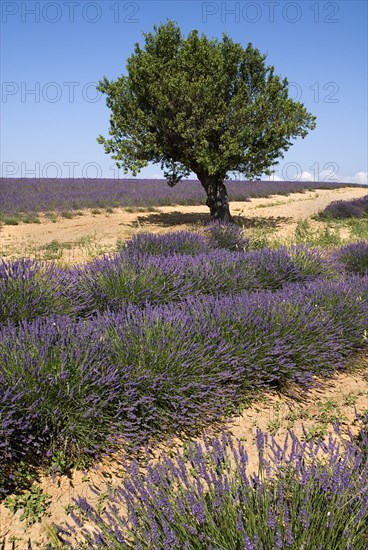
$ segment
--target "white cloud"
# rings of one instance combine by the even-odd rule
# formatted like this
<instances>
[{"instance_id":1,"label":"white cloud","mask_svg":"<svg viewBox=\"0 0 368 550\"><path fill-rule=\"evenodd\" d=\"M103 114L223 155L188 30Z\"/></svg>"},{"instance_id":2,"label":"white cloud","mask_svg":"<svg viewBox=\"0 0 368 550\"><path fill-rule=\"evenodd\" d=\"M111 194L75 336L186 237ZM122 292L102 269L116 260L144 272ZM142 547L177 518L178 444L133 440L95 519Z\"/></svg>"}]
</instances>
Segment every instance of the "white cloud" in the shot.
<instances>
[{"instance_id":1,"label":"white cloud","mask_svg":"<svg viewBox=\"0 0 368 550\"><path fill-rule=\"evenodd\" d=\"M300 181L309 182L313 182L314 180L314 175L307 171L306 171L302 172L299 182Z\"/></svg>"},{"instance_id":2,"label":"white cloud","mask_svg":"<svg viewBox=\"0 0 368 550\"><path fill-rule=\"evenodd\" d=\"M339 177L339 181L343 182L344 183L352 183L368 185L368 172L359 171L361 172L357 172L354 176Z\"/></svg>"},{"instance_id":3,"label":"white cloud","mask_svg":"<svg viewBox=\"0 0 368 550\"><path fill-rule=\"evenodd\" d=\"M269 179L271 180L269 181L283 181L282 178L275 174L272 174Z\"/></svg>"},{"instance_id":4,"label":"white cloud","mask_svg":"<svg viewBox=\"0 0 368 550\"><path fill-rule=\"evenodd\" d=\"M342 176L332 170L324 170L319 173L318 177L318 181L323 182L353 183L358 184L368 185L368 172L361 171L356 173L354 176ZM296 181L307 182L314 182L316 179L316 174L313 174L305 170L300 176L296 175ZM284 181L284 179L276 174L274 174L268 178L272 181Z\"/></svg>"},{"instance_id":5,"label":"white cloud","mask_svg":"<svg viewBox=\"0 0 368 550\"><path fill-rule=\"evenodd\" d=\"M336 171L332 170L323 170L319 173L318 178L319 176L319 181L324 182L329 182L333 183L334 182L339 183L343 182L342 178ZM345 180L351 182L349 183L354 183L350 180Z\"/></svg>"}]
</instances>

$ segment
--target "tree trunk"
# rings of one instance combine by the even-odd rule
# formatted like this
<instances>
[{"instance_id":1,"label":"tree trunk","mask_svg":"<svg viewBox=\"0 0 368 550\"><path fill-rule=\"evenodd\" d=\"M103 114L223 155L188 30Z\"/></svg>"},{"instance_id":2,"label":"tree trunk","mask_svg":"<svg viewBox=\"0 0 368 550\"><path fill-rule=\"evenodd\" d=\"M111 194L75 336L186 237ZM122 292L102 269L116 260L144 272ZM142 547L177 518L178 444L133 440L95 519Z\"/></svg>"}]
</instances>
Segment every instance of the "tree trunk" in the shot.
<instances>
[{"instance_id":1,"label":"tree trunk","mask_svg":"<svg viewBox=\"0 0 368 550\"><path fill-rule=\"evenodd\" d=\"M230 213L228 196L226 188L223 182L223 177L219 176L214 176L200 175L199 179L207 194L207 199L206 204L210 209L211 220L215 220L227 222L231 222L233 221Z\"/></svg>"}]
</instances>

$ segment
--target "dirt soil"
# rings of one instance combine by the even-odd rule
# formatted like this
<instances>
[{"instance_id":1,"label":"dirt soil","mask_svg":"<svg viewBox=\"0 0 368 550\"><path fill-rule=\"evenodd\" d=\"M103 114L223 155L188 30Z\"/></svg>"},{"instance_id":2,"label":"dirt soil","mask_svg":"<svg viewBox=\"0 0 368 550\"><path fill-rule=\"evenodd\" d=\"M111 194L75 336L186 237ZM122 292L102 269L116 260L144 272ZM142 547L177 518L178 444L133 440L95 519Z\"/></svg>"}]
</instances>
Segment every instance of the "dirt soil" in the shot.
<instances>
[{"instance_id":1,"label":"dirt soil","mask_svg":"<svg viewBox=\"0 0 368 550\"><path fill-rule=\"evenodd\" d=\"M63 260L67 263L74 263L89 259L86 250L90 247L91 254L112 250L116 247L116 240L127 240L138 232L164 233L170 231L199 228L209 221L209 207L203 206L166 206L154 208L154 212L137 208L136 210L119 208L110 213L93 214L91 210L84 211L84 215L69 219L61 218L53 222L41 216L42 224L20 224L16 226L0 226L0 256L16 256L29 255L53 241L70 244L63 254ZM319 190L293 194L287 196L277 195L266 198L252 199L248 202L230 202L232 215L246 227L254 227L275 228L277 236L286 237L293 233L298 220L308 218L322 210L333 200L348 200L361 197L367 194L367 189L346 187L332 190Z\"/></svg>"},{"instance_id":2,"label":"dirt soil","mask_svg":"<svg viewBox=\"0 0 368 550\"><path fill-rule=\"evenodd\" d=\"M245 410L238 418L232 419L228 425L234 437L243 440L249 456L250 470L257 469L257 454L255 444L256 428L273 432L278 440L282 441L288 428L292 428L298 435L302 435L302 426L318 431L323 426L331 429L332 420L338 416L344 426L353 426L355 410L362 411L368 409L368 357L358 372L339 374L335 380L326 382L324 387L312 391L301 400L289 399L274 393L265 396ZM32 251L53 241L76 243L91 240L98 243L102 250L114 249L117 239L128 239L138 232L146 231L160 233L182 229L197 228L208 222L208 208L204 206L180 206L176 207L157 207L154 212L142 211L130 212L120 208L108 215L101 214L93 215L90 210L82 216L71 219L61 219L54 223L43 218L41 224L21 224L17 226L4 226L0 228L0 255L29 255ZM16 540L16 549L23 550L29 538L36 548L48 543L47 527L53 524L64 525L67 520L72 524L67 512L75 497L84 496L94 505L99 500L91 488L96 488L103 493L110 487L119 483L123 475L119 453L113 457L102 460L95 468L87 472L74 472L71 477L60 476L53 482L49 476L41 476L40 483L44 492L53 497L47 514L41 521L28 528L20 521L21 509L14 515L2 504L0 508L0 546L4 536L8 542L3 550L10 550L12 537ZM284 236L294 231L297 220L310 217L326 207L332 200L346 200L363 196L368 190L359 188L343 188L335 190L320 190L286 196L274 196L264 199L253 199L248 202L231 202L232 214L240 219L244 225L252 227L257 224L276 227L279 234ZM68 255L65 261L72 262L85 260L79 245L75 244L65 251ZM183 442L178 438L175 442L179 449Z\"/></svg>"}]
</instances>

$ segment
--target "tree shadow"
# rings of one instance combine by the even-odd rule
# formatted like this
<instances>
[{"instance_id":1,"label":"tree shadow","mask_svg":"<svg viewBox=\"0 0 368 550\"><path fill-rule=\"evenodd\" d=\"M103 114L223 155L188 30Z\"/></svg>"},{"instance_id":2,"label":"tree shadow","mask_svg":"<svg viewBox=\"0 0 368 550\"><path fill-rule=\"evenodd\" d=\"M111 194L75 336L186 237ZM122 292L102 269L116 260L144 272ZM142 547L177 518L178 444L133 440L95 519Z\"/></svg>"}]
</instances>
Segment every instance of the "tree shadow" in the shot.
<instances>
[{"instance_id":1,"label":"tree shadow","mask_svg":"<svg viewBox=\"0 0 368 550\"><path fill-rule=\"evenodd\" d=\"M155 225L165 227L185 225L204 226L210 222L209 214L205 213L193 213L169 212L165 213L162 212L158 213L153 213L143 216L138 216L136 220L132 224L135 228L136 226ZM236 223L246 228L254 228L275 229L293 220L291 217L265 217L251 218L241 215L237 215L232 217Z\"/></svg>"}]
</instances>

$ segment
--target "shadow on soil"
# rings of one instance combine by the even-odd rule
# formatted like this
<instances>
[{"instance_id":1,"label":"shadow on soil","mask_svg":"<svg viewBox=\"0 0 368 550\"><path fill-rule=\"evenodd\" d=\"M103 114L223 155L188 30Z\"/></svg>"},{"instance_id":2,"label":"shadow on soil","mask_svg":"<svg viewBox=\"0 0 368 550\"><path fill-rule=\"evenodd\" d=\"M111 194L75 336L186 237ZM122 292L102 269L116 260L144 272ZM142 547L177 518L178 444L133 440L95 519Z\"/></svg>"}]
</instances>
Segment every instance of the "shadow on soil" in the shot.
<instances>
[{"instance_id":1,"label":"shadow on soil","mask_svg":"<svg viewBox=\"0 0 368 550\"><path fill-rule=\"evenodd\" d=\"M208 224L210 220L209 215L204 213L191 213L170 212L166 213L154 213L144 216L138 216L136 221L131 225L135 226L154 225L165 227L168 227L176 225L200 225L204 226ZM232 217L236 223L246 228L277 228L286 223L290 222L293 218L285 217L269 217L249 218L240 215L236 215Z\"/></svg>"}]
</instances>

